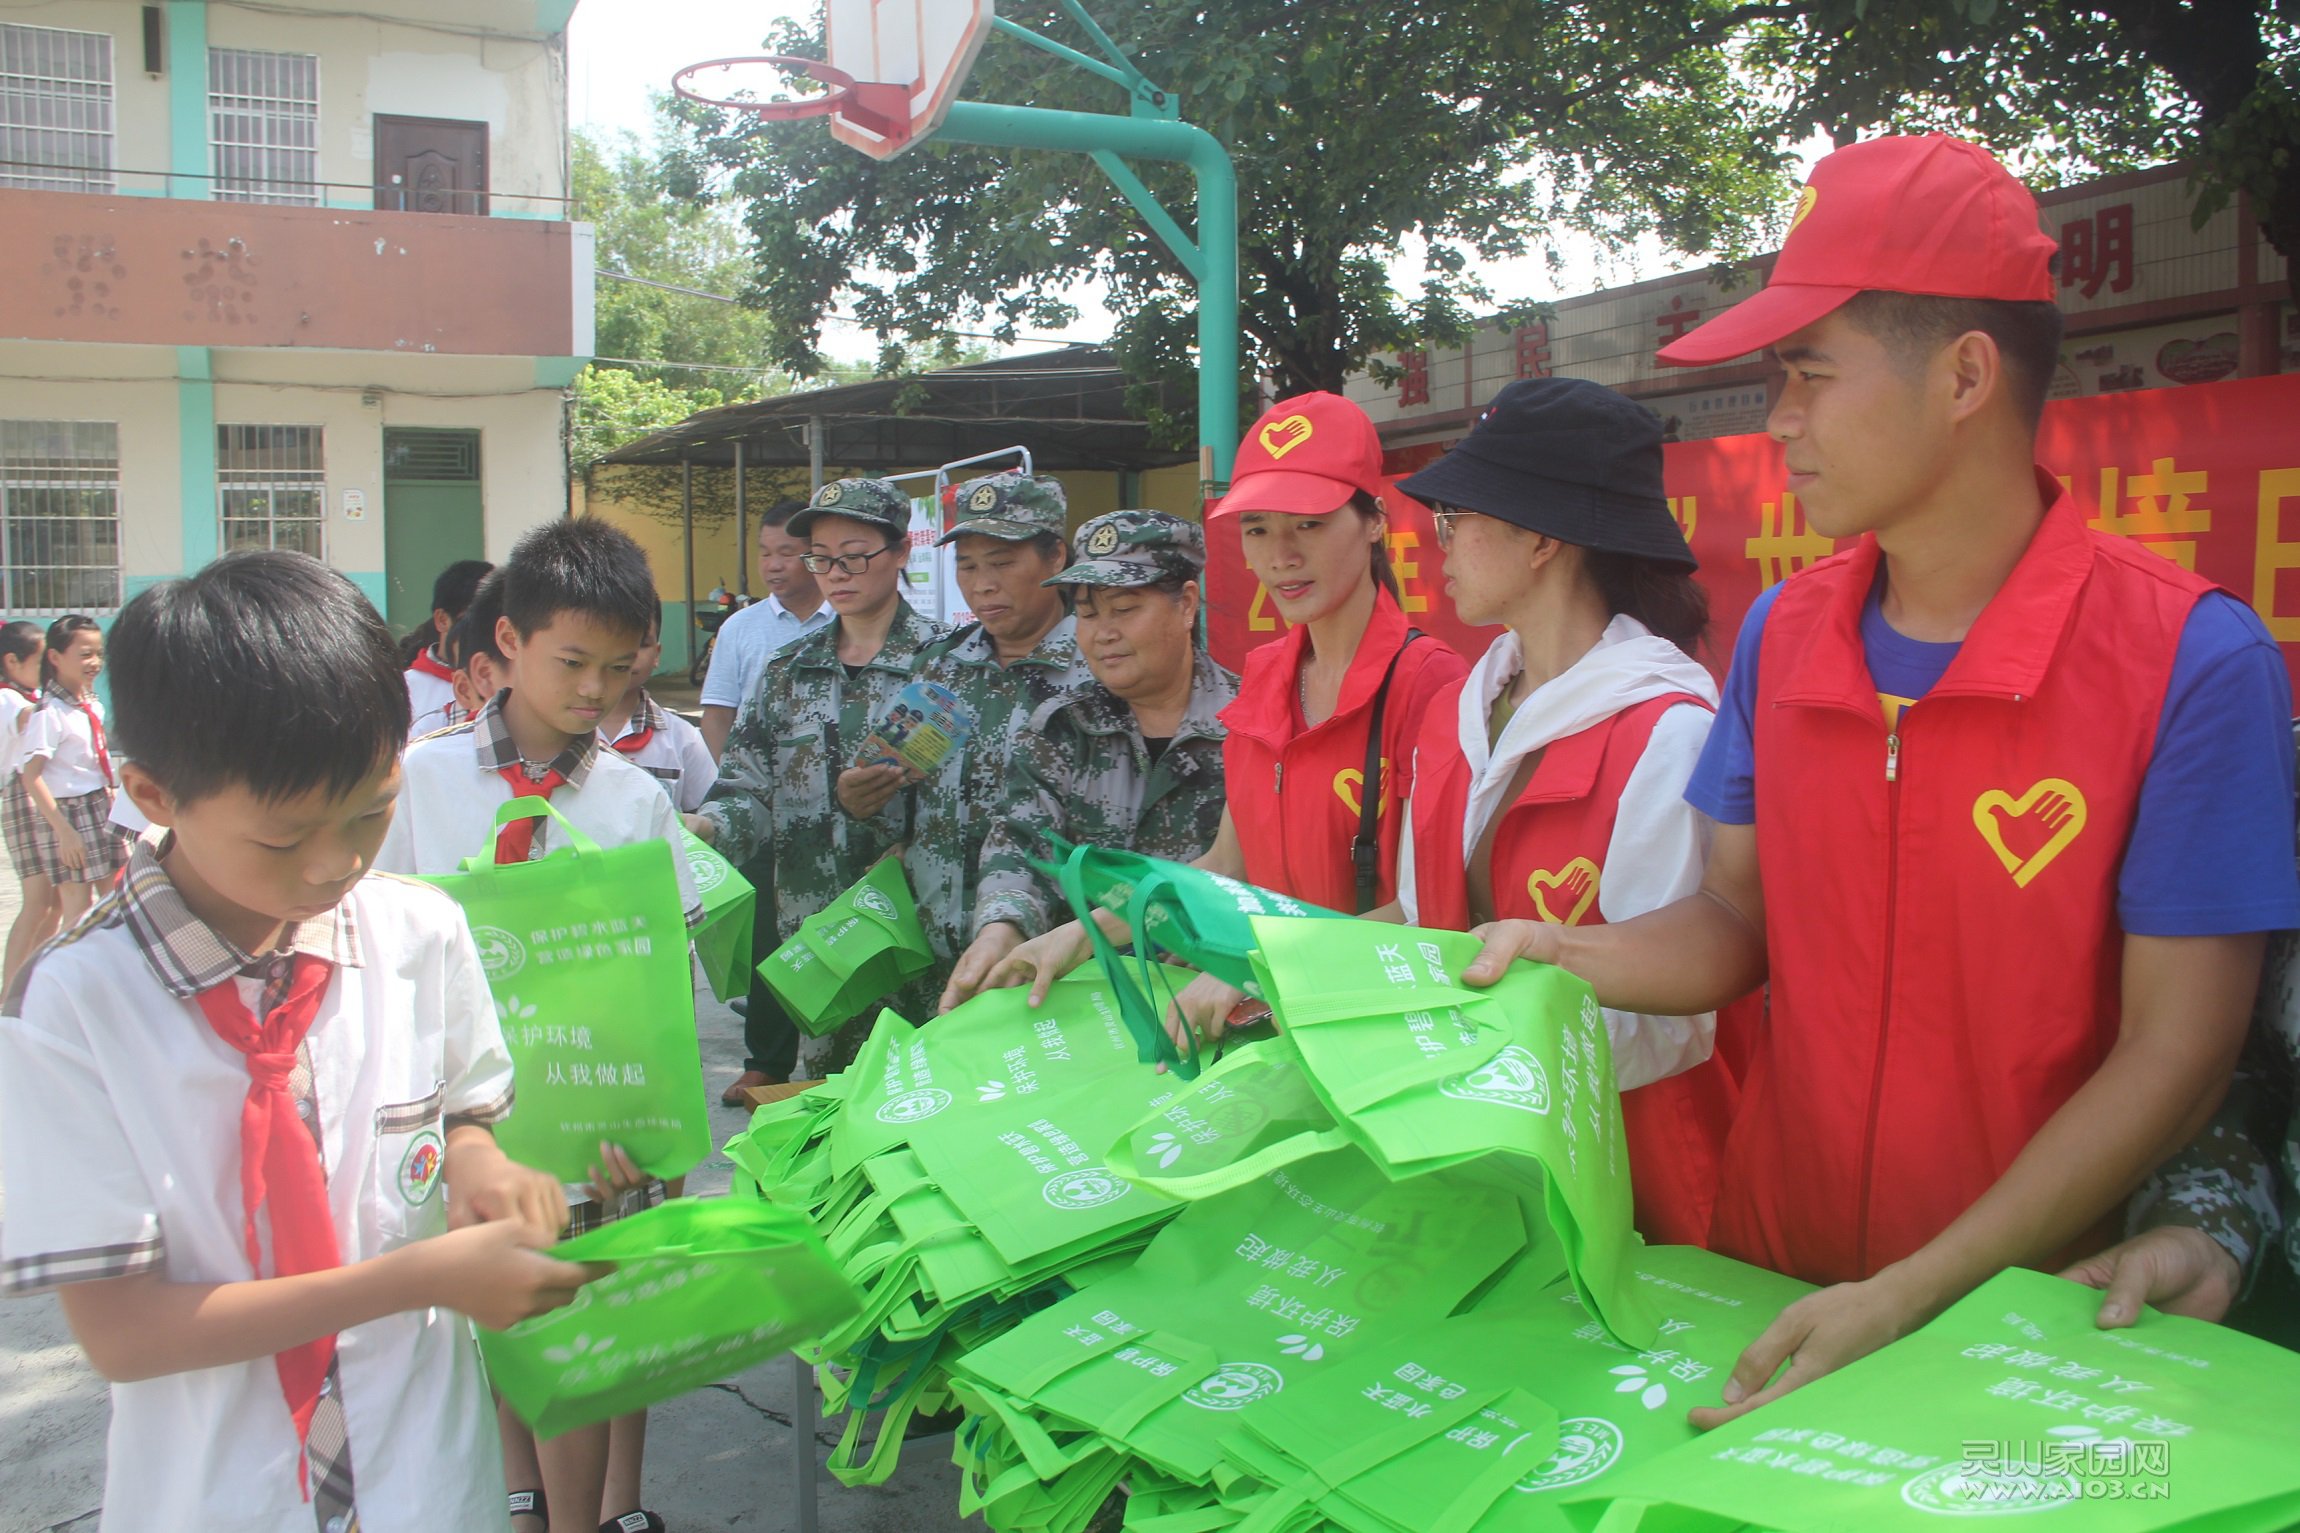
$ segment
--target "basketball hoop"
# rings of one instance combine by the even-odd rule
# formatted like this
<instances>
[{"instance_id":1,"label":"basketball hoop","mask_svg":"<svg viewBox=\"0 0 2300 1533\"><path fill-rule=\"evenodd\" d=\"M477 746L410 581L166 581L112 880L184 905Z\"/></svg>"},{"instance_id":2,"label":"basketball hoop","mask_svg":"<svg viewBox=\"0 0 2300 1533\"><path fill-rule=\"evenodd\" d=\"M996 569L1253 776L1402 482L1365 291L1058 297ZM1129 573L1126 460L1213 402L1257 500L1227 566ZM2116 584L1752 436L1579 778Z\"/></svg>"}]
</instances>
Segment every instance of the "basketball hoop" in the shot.
<instances>
[{"instance_id":1,"label":"basketball hoop","mask_svg":"<svg viewBox=\"0 0 2300 1533\"><path fill-rule=\"evenodd\" d=\"M723 110L745 112L769 121L794 121L835 114L875 134L897 141L909 138L908 88L899 84L857 81L851 74L824 61L795 56L771 55L714 59L683 67L672 77L673 92L682 98ZM796 99L756 99L740 94L706 95L697 77L714 71L722 78L710 88L726 92L726 79L740 69L767 66L783 76L802 75L828 87L820 93Z\"/></svg>"}]
</instances>

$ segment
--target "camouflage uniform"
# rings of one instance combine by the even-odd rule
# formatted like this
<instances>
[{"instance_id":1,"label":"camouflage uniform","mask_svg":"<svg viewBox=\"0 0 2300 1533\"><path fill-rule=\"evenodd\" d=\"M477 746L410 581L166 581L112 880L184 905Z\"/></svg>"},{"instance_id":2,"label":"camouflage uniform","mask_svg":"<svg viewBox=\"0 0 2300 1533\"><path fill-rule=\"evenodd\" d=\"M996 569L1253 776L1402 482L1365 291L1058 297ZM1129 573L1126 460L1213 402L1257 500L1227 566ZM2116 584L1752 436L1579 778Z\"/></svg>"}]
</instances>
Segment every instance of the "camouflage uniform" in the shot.
<instances>
[{"instance_id":1,"label":"camouflage uniform","mask_svg":"<svg viewBox=\"0 0 2300 1533\"><path fill-rule=\"evenodd\" d=\"M949 632L900 601L880 652L851 679L837 655L843 620L792 642L772 657L731 732L716 785L700 813L715 822L720 853L737 865L757 859L771 863L776 941L785 940L800 922L855 882L872 863L909 837L916 790L900 791L876 817L858 821L837 804L834 786L873 726L908 680L923 654ZM809 509L882 524L907 537L910 503L884 481L848 480L824 486ZM875 1010L829 1037L802 1043L802 1057L825 1073L843 1067L868 1032Z\"/></svg>"},{"instance_id":2,"label":"camouflage uniform","mask_svg":"<svg viewBox=\"0 0 2300 1533\"><path fill-rule=\"evenodd\" d=\"M1215 839L1225 803L1220 712L1236 695L1238 679L1201 648L1194 653L1192 686L1184 718L1163 754L1154 762L1130 707L1100 684L1082 660L1065 681L1063 693L1035 710L1014 742L1010 793L984 841L973 933L1004 920L1035 936L1064 918L1065 907L1054 885L1030 866L1047 853L1038 832L1185 861L1201 856ZM1199 526L1149 511L1119 511L1089 522L1077 533L1077 561L1051 583L1136 588L1174 577L1197 579L1204 566L1203 535Z\"/></svg>"},{"instance_id":3,"label":"camouflage uniform","mask_svg":"<svg viewBox=\"0 0 2300 1533\"><path fill-rule=\"evenodd\" d=\"M2250 1029L2237 1075L2220 1110L2197 1139L2158 1169L2133 1196L2128 1207L2128 1234L2156 1227L2190 1227L2205 1232L2233 1256L2251 1280L2260 1274L2254 1259L2265 1250L2278 1250L2288 1271L2300 1275L2300 1219L2285 1214L2300 1177L2300 1013L2300 934L2285 932L2271 936ZM2295 723L2296 745L2300 745L2300 722Z\"/></svg>"},{"instance_id":4,"label":"camouflage uniform","mask_svg":"<svg viewBox=\"0 0 2300 1533\"><path fill-rule=\"evenodd\" d=\"M1014 739L1035 712L1058 695L1078 660L1074 620L1066 615L1028 654L1004 666L998 660L994 641L978 624L962 628L928 655L917 674L954 691L977 716L975 731L963 749L945 760L934 782L920 785L918 817L905 861L915 899L940 964L930 986L937 996L949 967L968 943L981 852L992 822L1010 787L1009 758ZM939 541L977 534L1019 544L1045 534L1063 537L1067 506L1058 484L1009 472L961 484L953 504L961 519Z\"/></svg>"}]
</instances>

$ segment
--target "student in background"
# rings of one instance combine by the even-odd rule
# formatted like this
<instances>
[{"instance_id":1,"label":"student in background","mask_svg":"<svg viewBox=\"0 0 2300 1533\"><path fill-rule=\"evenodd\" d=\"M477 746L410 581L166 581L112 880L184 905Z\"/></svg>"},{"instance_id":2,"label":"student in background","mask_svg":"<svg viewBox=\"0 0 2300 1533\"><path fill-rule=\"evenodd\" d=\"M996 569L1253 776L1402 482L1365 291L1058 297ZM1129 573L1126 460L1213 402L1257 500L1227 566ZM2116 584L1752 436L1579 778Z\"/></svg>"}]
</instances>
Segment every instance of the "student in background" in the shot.
<instances>
[{"instance_id":1,"label":"student in background","mask_svg":"<svg viewBox=\"0 0 2300 1533\"><path fill-rule=\"evenodd\" d=\"M600 736L613 750L660 782L682 814L699 810L717 777L717 764L697 727L652 699L646 684L661 660L660 618L650 627L633 666L629 686L600 722Z\"/></svg>"},{"instance_id":2,"label":"student in background","mask_svg":"<svg viewBox=\"0 0 2300 1533\"><path fill-rule=\"evenodd\" d=\"M761 521L756 541L757 569L765 597L728 616L716 634L701 694L701 732L715 761L722 758L737 715L754 698L767 660L793 641L830 624L836 615L824 601L818 579L803 566L809 544L790 529L791 519L805 509L804 502L789 499L770 508Z\"/></svg>"},{"instance_id":3,"label":"student in background","mask_svg":"<svg viewBox=\"0 0 2300 1533\"><path fill-rule=\"evenodd\" d=\"M654 778L599 742L600 723L625 690L658 605L645 555L627 535L595 518L549 522L522 537L504 567L495 645L509 661L510 679L468 724L434 735L407 749L400 808L375 857L380 871L422 875L446 873L492 841L497 863L531 860L547 853L552 832L549 820L527 820L496 828L495 811L514 797L544 796L572 825L606 848L660 839L668 844L690 920L700 908L680 845L678 814ZM645 1412L538 1441L504 1408L498 1418L513 1516L532 1521L515 1532L591 1533L602 1522L637 1514ZM637 1176L619 1145L603 1144L591 1185L574 1188L570 1230L577 1234L665 1197L665 1184Z\"/></svg>"},{"instance_id":4,"label":"student in background","mask_svg":"<svg viewBox=\"0 0 2300 1533\"><path fill-rule=\"evenodd\" d=\"M7 1176L0 1287L17 1294L55 1289L76 1340L112 1386L103 1510L106 1526L206 1533L307 1533L333 1527L501 1529L502 1472L485 1422L487 1388L467 1318L498 1329L562 1305L602 1271L548 1258L566 1209L556 1182L505 1157L490 1128L509 1111L513 1074L472 938L452 901L413 882L363 877L392 816L408 703L390 633L349 580L299 553L240 553L136 595L117 618L113 690L124 748L123 787L169 835L134 850L126 880L93 916L29 961L0 1012L0 1154Z\"/></svg>"},{"instance_id":5,"label":"student in background","mask_svg":"<svg viewBox=\"0 0 2300 1533\"><path fill-rule=\"evenodd\" d=\"M412 739L422 735L426 721L453 703L454 664L442 647L449 629L468 609L480 584L494 567L484 560L462 560L448 566L434 581L431 623L409 635L406 641L406 683L410 698Z\"/></svg>"},{"instance_id":6,"label":"student in background","mask_svg":"<svg viewBox=\"0 0 2300 1533\"><path fill-rule=\"evenodd\" d=\"M5 975L11 977L35 948L55 934L60 918L60 905L53 880L33 867L32 857L40 831L37 812L17 776L23 728L40 705L46 637L38 625L20 619L0 628L0 673L6 684L0 692L0 829L20 885L20 908L6 940Z\"/></svg>"},{"instance_id":7,"label":"student in background","mask_svg":"<svg viewBox=\"0 0 2300 1533\"><path fill-rule=\"evenodd\" d=\"M58 619L47 631L45 661L46 686L41 706L26 718L16 759L21 783L35 812L26 866L49 880L57 891L61 921L69 925L89 909L96 889L109 887L126 863L130 837L109 819L117 780L105 734L103 708L93 689L104 664L105 636L92 618L76 614Z\"/></svg>"}]
</instances>

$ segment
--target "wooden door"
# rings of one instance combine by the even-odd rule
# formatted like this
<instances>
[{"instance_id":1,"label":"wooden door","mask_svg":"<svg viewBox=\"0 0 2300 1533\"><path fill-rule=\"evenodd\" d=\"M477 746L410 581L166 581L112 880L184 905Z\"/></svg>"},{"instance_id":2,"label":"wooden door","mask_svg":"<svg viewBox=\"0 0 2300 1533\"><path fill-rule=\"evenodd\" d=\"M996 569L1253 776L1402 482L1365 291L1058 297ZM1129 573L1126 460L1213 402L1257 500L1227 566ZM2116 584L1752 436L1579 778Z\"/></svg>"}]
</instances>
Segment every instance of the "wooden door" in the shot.
<instances>
[{"instance_id":1,"label":"wooden door","mask_svg":"<svg viewBox=\"0 0 2300 1533\"><path fill-rule=\"evenodd\" d=\"M488 210L487 123L382 115L374 116L374 192L376 209L431 213L486 214Z\"/></svg>"}]
</instances>

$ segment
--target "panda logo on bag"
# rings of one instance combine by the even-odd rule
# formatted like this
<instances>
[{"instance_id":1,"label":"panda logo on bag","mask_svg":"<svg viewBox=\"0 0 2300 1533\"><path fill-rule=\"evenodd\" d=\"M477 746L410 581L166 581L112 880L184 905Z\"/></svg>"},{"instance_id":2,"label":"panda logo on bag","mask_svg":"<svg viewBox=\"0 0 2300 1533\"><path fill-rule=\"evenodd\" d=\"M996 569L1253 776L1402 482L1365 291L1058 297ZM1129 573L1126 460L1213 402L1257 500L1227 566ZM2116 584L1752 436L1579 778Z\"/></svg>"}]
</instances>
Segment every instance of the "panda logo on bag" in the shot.
<instances>
[{"instance_id":1,"label":"panda logo on bag","mask_svg":"<svg viewBox=\"0 0 2300 1533\"><path fill-rule=\"evenodd\" d=\"M1112 1202L1126 1195L1131 1189L1129 1184L1120 1180L1103 1167L1088 1167L1061 1173L1049 1179L1041 1189L1045 1201L1055 1208L1074 1211L1086 1210Z\"/></svg>"},{"instance_id":2,"label":"panda logo on bag","mask_svg":"<svg viewBox=\"0 0 2300 1533\"><path fill-rule=\"evenodd\" d=\"M851 902L856 906L874 913L889 921L899 920L899 914L890 898L879 889L867 887L855 892Z\"/></svg>"},{"instance_id":3,"label":"panda logo on bag","mask_svg":"<svg viewBox=\"0 0 2300 1533\"><path fill-rule=\"evenodd\" d=\"M699 842L687 847L687 860L691 876L698 893L707 893L718 887L726 877L726 865L723 860L703 849Z\"/></svg>"},{"instance_id":4,"label":"panda logo on bag","mask_svg":"<svg viewBox=\"0 0 2300 1533\"><path fill-rule=\"evenodd\" d=\"M950 1106L953 1099L950 1093L939 1088L928 1087L918 1089L890 1098L879 1107L875 1115L881 1122L893 1125L914 1123L935 1116Z\"/></svg>"},{"instance_id":5,"label":"panda logo on bag","mask_svg":"<svg viewBox=\"0 0 2300 1533\"><path fill-rule=\"evenodd\" d=\"M1217 1371L1183 1394L1183 1401L1198 1408L1215 1411L1236 1411L1279 1392L1285 1383L1277 1369L1259 1363L1241 1362L1222 1365Z\"/></svg>"}]
</instances>

